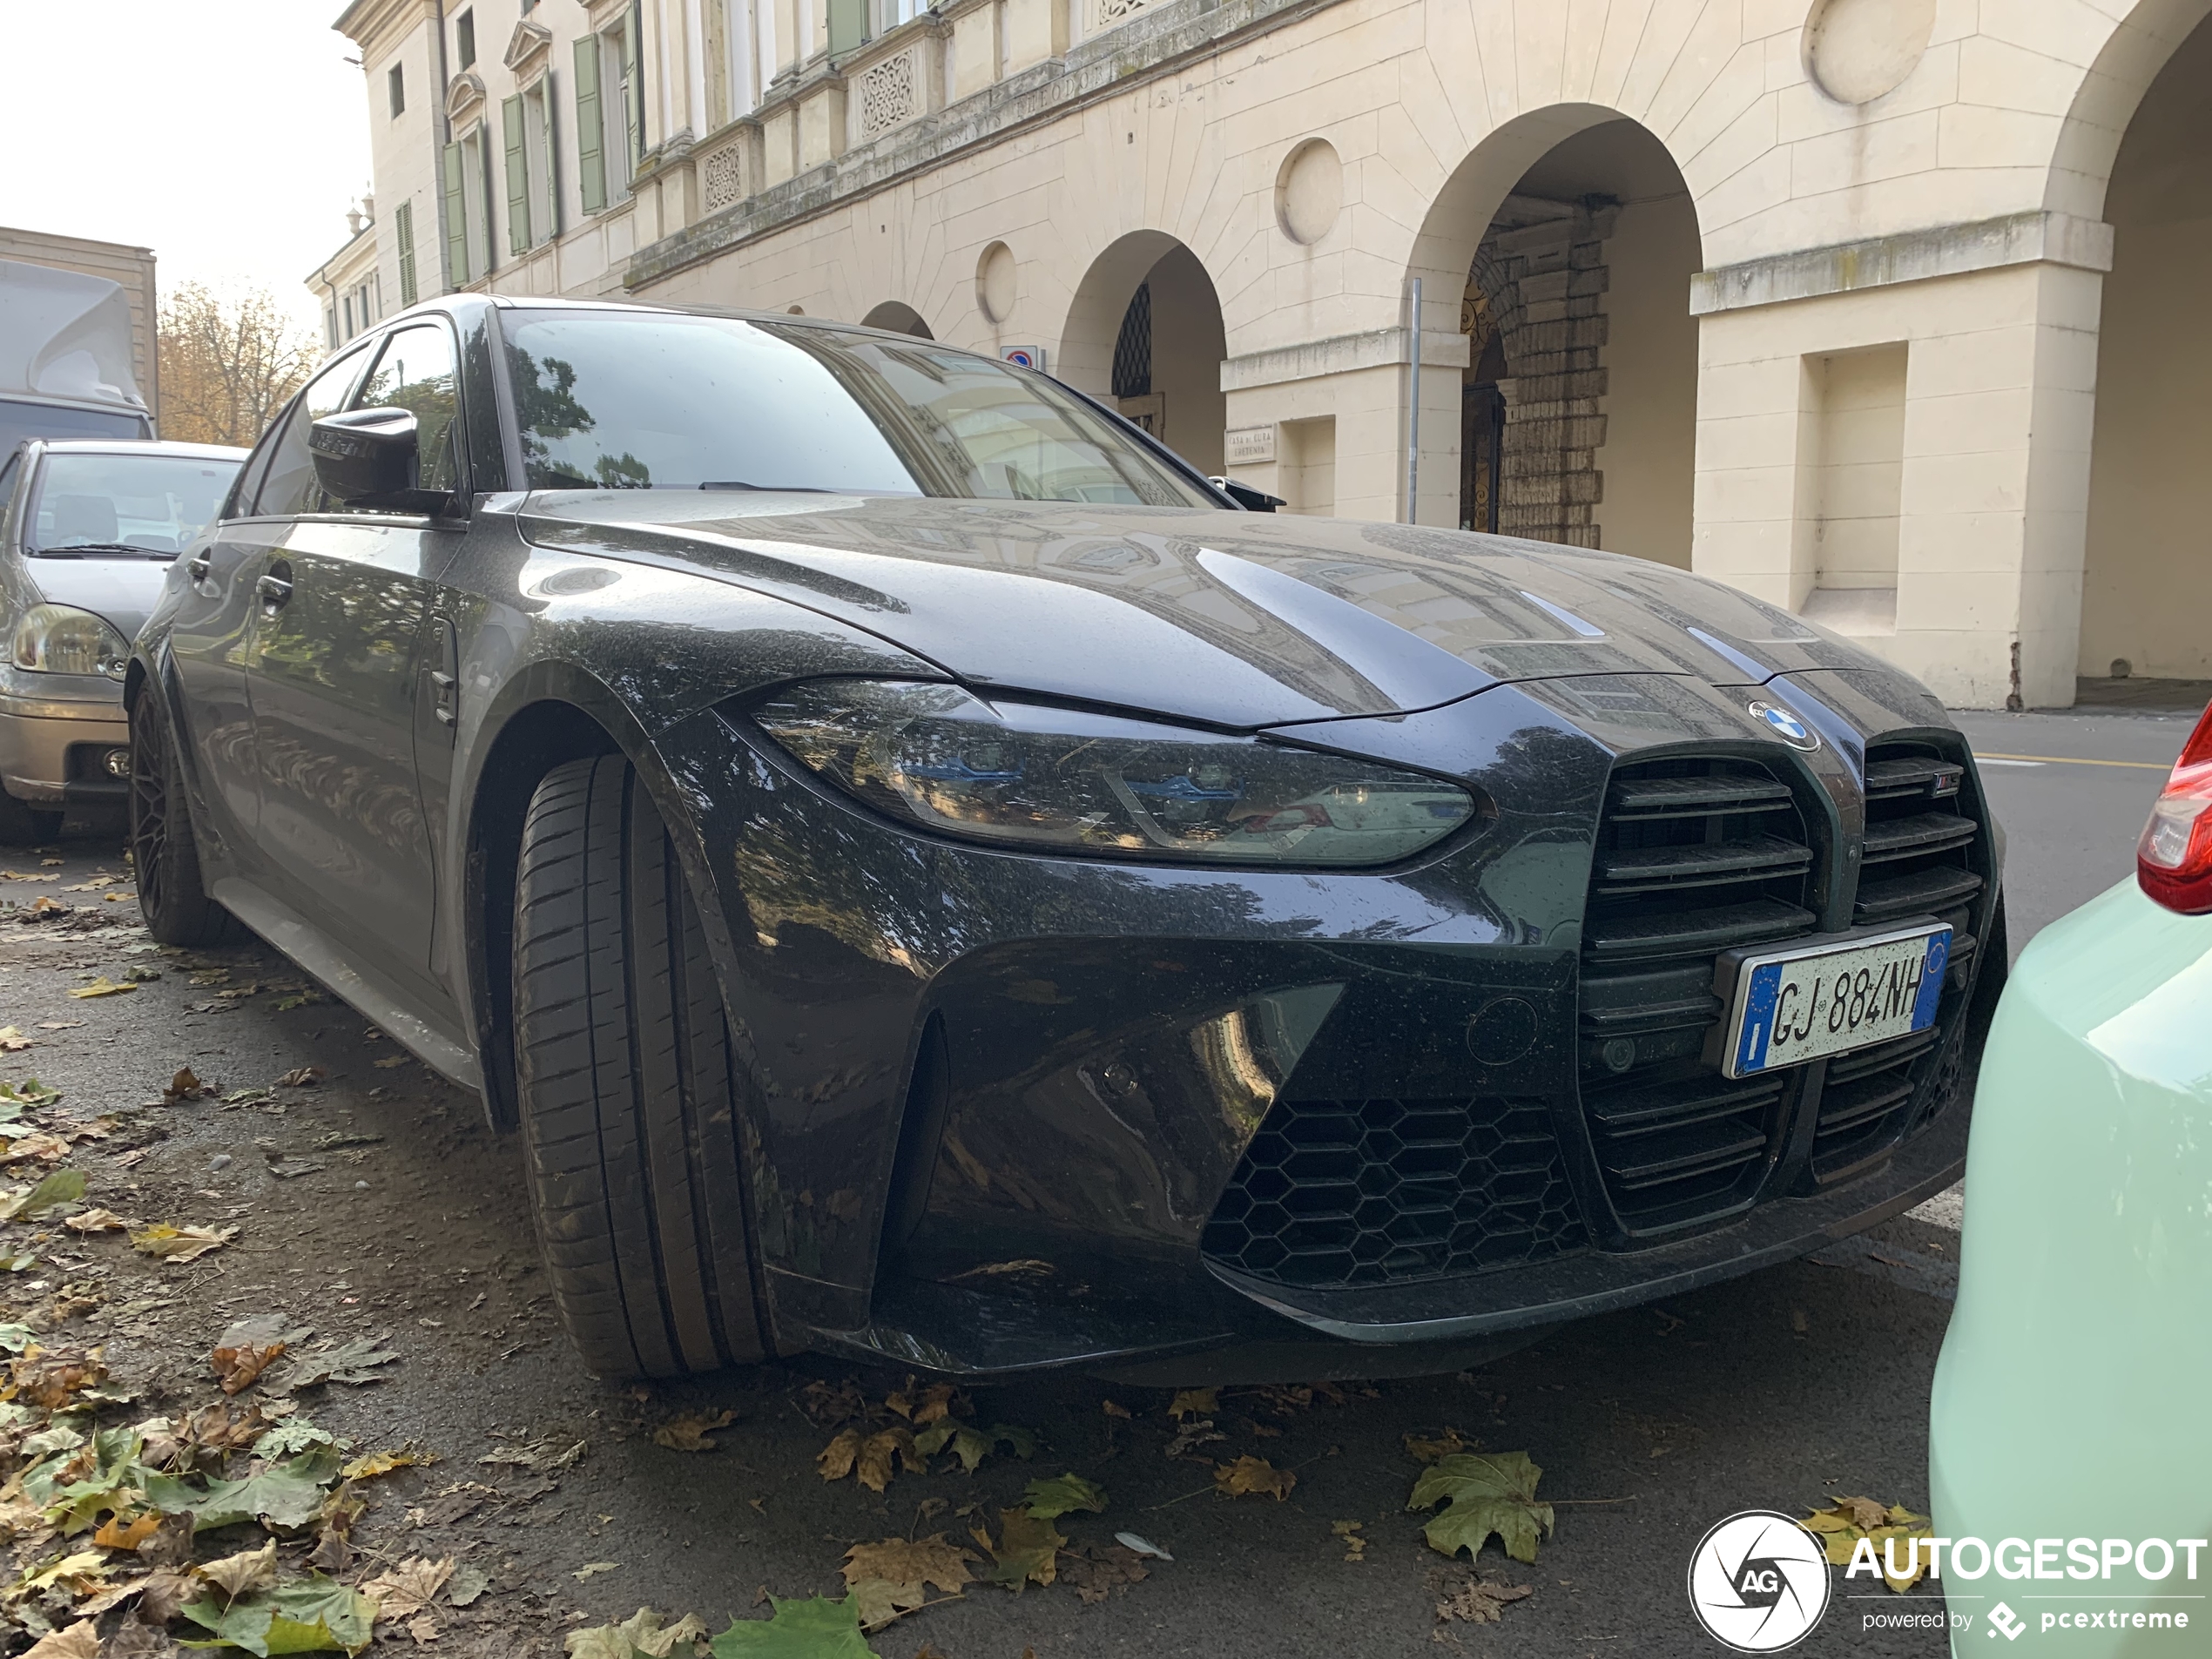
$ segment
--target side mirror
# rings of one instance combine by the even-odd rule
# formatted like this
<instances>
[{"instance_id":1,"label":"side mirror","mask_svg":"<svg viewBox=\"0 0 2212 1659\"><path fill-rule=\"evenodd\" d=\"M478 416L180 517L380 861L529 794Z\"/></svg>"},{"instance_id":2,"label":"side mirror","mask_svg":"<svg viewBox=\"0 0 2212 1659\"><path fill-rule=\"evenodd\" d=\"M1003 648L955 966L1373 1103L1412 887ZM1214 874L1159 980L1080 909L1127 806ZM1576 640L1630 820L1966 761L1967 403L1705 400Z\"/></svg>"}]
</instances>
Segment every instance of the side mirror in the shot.
<instances>
[{"instance_id":1,"label":"side mirror","mask_svg":"<svg viewBox=\"0 0 2212 1659\"><path fill-rule=\"evenodd\" d=\"M1254 512L1273 513L1278 509L1287 504L1285 500L1224 477L1216 476L1209 481L1244 510Z\"/></svg>"},{"instance_id":2,"label":"side mirror","mask_svg":"<svg viewBox=\"0 0 2212 1659\"><path fill-rule=\"evenodd\" d=\"M320 486L342 506L431 510L446 503L445 493L421 490L417 421L413 411L395 408L373 408L332 415L313 421L307 443Z\"/></svg>"}]
</instances>

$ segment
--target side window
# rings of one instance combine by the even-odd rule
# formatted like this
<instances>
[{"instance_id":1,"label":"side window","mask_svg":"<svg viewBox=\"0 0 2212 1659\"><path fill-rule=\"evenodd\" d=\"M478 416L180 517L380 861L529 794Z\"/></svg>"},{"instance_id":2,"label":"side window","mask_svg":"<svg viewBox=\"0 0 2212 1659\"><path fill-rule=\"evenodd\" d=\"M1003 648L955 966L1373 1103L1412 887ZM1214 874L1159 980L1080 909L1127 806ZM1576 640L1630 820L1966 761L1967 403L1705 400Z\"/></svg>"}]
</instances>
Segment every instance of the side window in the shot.
<instances>
[{"instance_id":1,"label":"side window","mask_svg":"<svg viewBox=\"0 0 2212 1659\"><path fill-rule=\"evenodd\" d=\"M347 395L367 357L366 349L358 348L335 360L311 381L294 408L270 455L266 478L259 493L254 512L261 516L286 516L322 510L323 501L308 449L308 429L313 421L342 408Z\"/></svg>"},{"instance_id":2,"label":"side window","mask_svg":"<svg viewBox=\"0 0 2212 1659\"><path fill-rule=\"evenodd\" d=\"M290 411L290 404L283 406L254 445L218 516L219 521L252 516L255 500L279 442L283 425Z\"/></svg>"},{"instance_id":3,"label":"side window","mask_svg":"<svg viewBox=\"0 0 2212 1659\"><path fill-rule=\"evenodd\" d=\"M420 462L419 488L429 490L458 491L462 486L459 454L463 431L457 421L455 354L450 332L442 324L431 323L400 328L388 337L376 361L349 408L403 408L416 417Z\"/></svg>"}]
</instances>

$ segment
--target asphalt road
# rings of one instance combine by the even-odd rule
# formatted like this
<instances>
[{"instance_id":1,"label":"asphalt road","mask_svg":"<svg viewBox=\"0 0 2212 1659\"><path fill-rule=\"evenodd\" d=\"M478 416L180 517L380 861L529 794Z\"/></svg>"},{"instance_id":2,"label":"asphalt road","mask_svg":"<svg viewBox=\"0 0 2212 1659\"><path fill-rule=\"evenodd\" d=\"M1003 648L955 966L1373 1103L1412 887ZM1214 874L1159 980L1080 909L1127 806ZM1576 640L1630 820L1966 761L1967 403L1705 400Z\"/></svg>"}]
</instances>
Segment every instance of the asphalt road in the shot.
<instances>
[{"instance_id":1,"label":"asphalt road","mask_svg":"<svg viewBox=\"0 0 2212 1659\"><path fill-rule=\"evenodd\" d=\"M980 1392L974 1420L1032 1430L1035 1460L995 1454L974 1474L900 1474L882 1496L818 1476L813 1459L831 1436L805 1415L806 1384L853 1379L876 1400L895 1380L811 1359L671 1388L605 1388L585 1376L553 1328L529 1238L515 1145L481 1129L475 1103L401 1062L343 1007L294 1001L285 966L257 945L181 961L146 951L129 912L91 894L86 932L0 922L0 1017L37 1039L0 1076L43 1076L79 1116L120 1109L125 1129L80 1156L95 1201L138 1219L239 1224L237 1244L187 1268L151 1268L114 1238L77 1240L57 1268L105 1287L83 1335L105 1340L120 1380L171 1411L209 1397L206 1350L228 1318L274 1311L333 1337L388 1333L401 1355L387 1384L299 1392L315 1420L368 1447L415 1442L442 1460L375 1482L355 1574L408 1555L453 1556L485 1570L492 1588L468 1612L447 1612L439 1652L465 1656L557 1655L562 1632L651 1606L709 1620L761 1616L755 1596L836 1592L847 1545L954 1527L966 1505L990 1521L1035 1477L1076 1471L1106 1488L1108 1509L1058 1523L1078 1546L1134 1530L1176 1557L1089 1604L1066 1581L1017 1595L979 1585L875 1636L884 1659L1110 1656L1277 1659L1467 1652L1554 1658L1721 1653L1691 1622L1683 1586L1691 1547L1714 1521L1747 1507L1797 1511L1847 1494L1926 1507L1925 1402L1955 1278L1957 1204L1940 1202L1814 1258L1664 1304L1572 1326L1476 1374L1382 1385L1334 1405L1225 1393L1203 1457L1262 1456L1298 1475L1287 1500L1217 1498L1205 1463L1170 1456L1169 1393L1070 1379ZM2175 717L1966 716L1978 750L2019 762L1988 768L1990 792L2009 834L2013 943L2128 873L2143 813L2189 723ZM1481 1569L1534 1589L1491 1624L1439 1622L1437 1575L1454 1575L1403 1507L1419 1468L1402 1437L1446 1430L1534 1458L1559 1521L1533 1568L1484 1554ZM1934 1632L1861 1629L1867 1615L1940 1603L1927 1586L1899 1599L1858 1584L1798 1651L1811 1655L1932 1656L1945 1650ZM145 1105L185 1062L227 1094L314 1064L328 1077L240 1104ZM20 901L120 869L115 840L79 835L39 882L0 888ZM734 1414L711 1453L683 1453L655 1443L654 1431L698 1410ZM124 996L71 1000L72 985L152 961L163 976ZM530 1442L578 1459L541 1473L482 1458ZM0 1318L18 1318L44 1280L0 1288ZM1352 1561L1335 1525L1353 1521L1369 1542ZM320 1166L280 1177L284 1159Z\"/></svg>"}]
</instances>

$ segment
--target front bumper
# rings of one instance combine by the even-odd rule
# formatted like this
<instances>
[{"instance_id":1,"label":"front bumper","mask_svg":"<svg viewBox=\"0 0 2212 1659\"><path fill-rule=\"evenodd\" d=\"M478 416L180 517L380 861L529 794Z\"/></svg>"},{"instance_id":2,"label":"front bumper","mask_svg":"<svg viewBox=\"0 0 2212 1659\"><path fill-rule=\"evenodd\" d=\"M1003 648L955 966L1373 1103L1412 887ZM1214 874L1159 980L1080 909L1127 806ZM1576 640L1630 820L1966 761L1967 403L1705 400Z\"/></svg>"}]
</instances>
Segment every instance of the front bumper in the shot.
<instances>
[{"instance_id":1,"label":"front bumper","mask_svg":"<svg viewBox=\"0 0 2212 1659\"><path fill-rule=\"evenodd\" d=\"M1071 1364L1106 1370L1240 1344L1304 1344L1360 1374L1514 1342L1554 1322L1680 1292L1802 1254L1901 1211L1956 1180L1964 1149L1976 1023L1954 1009L1939 1049L1917 1051L1894 1138L1823 1163L1817 1081L1777 1086L1759 1130L1764 1150L1704 1217L1624 1224L1579 1091L1588 1064L1577 977L1594 835L1617 756L1541 695L1507 685L1394 730L1426 764L1476 781L1500 805L1497 819L1411 870L1333 873L1178 869L1020 855L922 839L882 822L797 771L738 718L705 713L661 733L658 746L695 837L732 1022L755 1090L745 1123L761 1262L779 1338L974 1376ZM1441 1123L1455 1168L1498 1215L1455 1213L1444 1235L1381 1191L1372 1233L1386 1252L1413 1236L1414 1268L1293 1284L1265 1271L1266 1243L1222 1246L1223 1201L1233 1186L1262 1203L1246 1152L1271 1136L1289 1146L1272 1170L1294 1181L1307 1149L1270 1113L1283 1104L1392 1121L1372 1132L1416 1185ZM1741 698L1671 682L1635 709L1638 738L1674 721L1679 743L1750 749ZM1853 787L1831 750L1836 789Z\"/></svg>"},{"instance_id":2,"label":"front bumper","mask_svg":"<svg viewBox=\"0 0 2212 1659\"><path fill-rule=\"evenodd\" d=\"M1958 1298L1935 1375L1931 1411L1931 1486L1935 1532L1948 1538L2165 1541L2212 1538L2212 1418L2203 1407L2212 1366L2212 918L2175 916L2144 898L2131 879L2041 932L2019 961L1989 1033L1968 1166L1968 1199ZM1956 1612L1986 1611L2001 1595L2031 1626L2090 1605L2120 1608L2125 1623L2063 1629L2070 1656L2201 1651L2206 1619L2204 1595L2212 1553L2202 1554L2192 1584L2179 1558L2168 1577L2144 1581L2127 1564L2087 1584L1959 1578L1946 1558L1945 1589ZM2187 1611L2190 1632L2136 1633L2134 1613Z\"/></svg>"},{"instance_id":3,"label":"front bumper","mask_svg":"<svg viewBox=\"0 0 2212 1659\"><path fill-rule=\"evenodd\" d=\"M129 745L129 732L119 685L91 677L29 676L10 671L7 686L0 689L0 787L22 802L43 806L118 804L126 798L127 783L107 773L100 764L107 750ZM51 691L37 681L54 682Z\"/></svg>"}]
</instances>

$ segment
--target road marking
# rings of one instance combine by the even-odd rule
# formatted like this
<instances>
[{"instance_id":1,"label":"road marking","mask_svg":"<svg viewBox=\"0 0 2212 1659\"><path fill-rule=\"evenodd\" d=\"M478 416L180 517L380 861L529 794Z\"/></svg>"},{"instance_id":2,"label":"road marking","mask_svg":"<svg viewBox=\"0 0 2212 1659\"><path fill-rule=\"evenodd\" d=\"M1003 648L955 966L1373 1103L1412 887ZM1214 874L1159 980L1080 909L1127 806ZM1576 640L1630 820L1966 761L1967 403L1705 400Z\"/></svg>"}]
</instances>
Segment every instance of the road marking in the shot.
<instances>
[{"instance_id":1,"label":"road marking","mask_svg":"<svg viewBox=\"0 0 2212 1659\"><path fill-rule=\"evenodd\" d=\"M2000 764L2042 765L2052 764L2084 765L2134 769L2144 769L2169 773L2172 766L2168 763L2149 763L2073 757L2043 757L2027 755L1976 752L1976 759Z\"/></svg>"},{"instance_id":2,"label":"road marking","mask_svg":"<svg viewBox=\"0 0 2212 1659\"><path fill-rule=\"evenodd\" d=\"M1980 756L1976 757L1981 765L2034 768L2041 766L2044 762Z\"/></svg>"}]
</instances>

